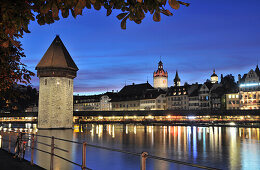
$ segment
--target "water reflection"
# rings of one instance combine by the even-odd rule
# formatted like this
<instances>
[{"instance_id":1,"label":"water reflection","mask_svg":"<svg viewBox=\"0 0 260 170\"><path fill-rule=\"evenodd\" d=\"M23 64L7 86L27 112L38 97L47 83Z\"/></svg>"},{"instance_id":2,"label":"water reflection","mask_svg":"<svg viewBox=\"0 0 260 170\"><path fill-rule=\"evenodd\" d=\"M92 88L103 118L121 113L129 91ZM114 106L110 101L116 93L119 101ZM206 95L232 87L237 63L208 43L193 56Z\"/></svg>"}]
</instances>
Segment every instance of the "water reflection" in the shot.
<instances>
[{"instance_id":1,"label":"water reflection","mask_svg":"<svg viewBox=\"0 0 260 170\"><path fill-rule=\"evenodd\" d=\"M102 125L88 124L86 125L75 125L74 130L39 130L35 129L35 125L25 125L28 131L32 131L38 134L50 136L54 136L71 140L80 141L87 141L87 143L121 149L134 152L139 152L146 151L151 155L155 155L188 162L224 169L257 169L260 165L260 128L254 128L215 127L167 126L144 126L127 124L127 125L112 124ZM87 147L87 166L96 170L110 169L117 170L124 169L128 170L139 169L139 157L131 156L124 154ZM69 154L55 149L55 154L59 155L75 162L81 163L82 146L77 144L73 144L61 141L55 140L55 145L69 151ZM147 170L191 169L192 168L165 162L148 159ZM35 152L35 160L39 165L49 169L50 156L47 153ZM55 158L55 169L81 169L58 158ZM26 130L26 128L20 126L16 127L11 125L5 125L0 128L8 131L9 128L13 128ZM50 139L38 137L37 141L50 144ZM46 146L38 144L38 148L49 152L50 148ZM30 155L28 151L26 157L30 160ZM3 141L2 145L7 145Z\"/></svg>"}]
</instances>

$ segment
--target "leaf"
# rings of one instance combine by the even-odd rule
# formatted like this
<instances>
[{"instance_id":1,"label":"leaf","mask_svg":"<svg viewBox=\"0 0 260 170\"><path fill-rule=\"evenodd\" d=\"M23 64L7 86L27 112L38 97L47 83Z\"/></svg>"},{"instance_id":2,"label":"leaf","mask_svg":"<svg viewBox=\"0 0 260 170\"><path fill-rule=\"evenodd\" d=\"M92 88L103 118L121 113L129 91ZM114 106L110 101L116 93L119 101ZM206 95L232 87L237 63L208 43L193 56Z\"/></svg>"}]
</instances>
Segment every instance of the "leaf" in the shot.
<instances>
[{"instance_id":1,"label":"leaf","mask_svg":"<svg viewBox=\"0 0 260 170\"><path fill-rule=\"evenodd\" d=\"M105 15L109 16L112 12L111 8L110 8L108 9L107 10L107 14Z\"/></svg>"},{"instance_id":2,"label":"leaf","mask_svg":"<svg viewBox=\"0 0 260 170\"><path fill-rule=\"evenodd\" d=\"M99 10L101 9L101 2L100 1L96 1L94 4L94 9Z\"/></svg>"},{"instance_id":3,"label":"leaf","mask_svg":"<svg viewBox=\"0 0 260 170\"><path fill-rule=\"evenodd\" d=\"M172 16L173 14L168 10L163 10L160 12L167 16Z\"/></svg>"},{"instance_id":4,"label":"leaf","mask_svg":"<svg viewBox=\"0 0 260 170\"><path fill-rule=\"evenodd\" d=\"M86 0L86 7L89 9L91 9L91 4L89 0Z\"/></svg>"},{"instance_id":5,"label":"leaf","mask_svg":"<svg viewBox=\"0 0 260 170\"><path fill-rule=\"evenodd\" d=\"M177 1L178 3L184 5L188 7L190 4L191 3L186 3L181 1Z\"/></svg>"},{"instance_id":6,"label":"leaf","mask_svg":"<svg viewBox=\"0 0 260 170\"><path fill-rule=\"evenodd\" d=\"M97 0L90 0L91 4L93 4L94 5L96 1Z\"/></svg>"},{"instance_id":7,"label":"leaf","mask_svg":"<svg viewBox=\"0 0 260 170\"><path fill-rule=\"evenodd\" d=\"M117 18L120 20L124 18L128 13L122 13L118 15L117 14Z\"/></svg>"},{"instance_id":8,"label":"leaf","mask_svg":"<svg viewBox=\"0 0 260 170\"><path fill-rule=\"evenodd\" d=\"M63 9L62 10L62 16L63 18L67 18L69 15L69 9L65 8Z\"/></svg>"},{"instance_id":9,"label":"leaf","mask_svg":"<svg viewBox=\"0 0 260 170\"><path fill-rule=\"evenodd\" d=\"M156 22L159 22L161 19L160 12L158 11L156 11L153 16L153 20Z\"/></svg>"},{"instance_id":10,"label":"leaf","mask_svg":"<svg viewBox=\"0 0 260 170\"><path fill-rule=\"evenodd\" d=\"M41 6L40 8L40 12L44 14L47 14L48 12L51 8L51 1L47 1L47 3L46 4Z\"/></svg>"},{"instance_id":11,"label":"leaf","mask_svg":"<svg viewBox=\"0 0 260 170\"><path fill-rule=\"evenodd\" d=\"M74 9L74 12L76 16L80 14L81 15L82 15L82 11L84 8L86 4L86 1L84 0L79 0L77 4Z\"/></svg>"},{"instance_id":12,"label":"leaf","mask_svg":"<svg viewBox=\"0 0 260 170\"><path fill-rule=\"evenodd\" d=\"M59 13L59 10L56 4L57 3L53 3L52 8L52 14L53 18L57 18Z\"/></svg>"},{"instance_id":13,"label":"leaf","mask_svg":"<svg viewBox=\"0 0 260 170\"><path fill-rule=\"evenodd\" d=\"M121 29L124 29L125 31L126 27L126 21L128 17L127 17L123 19L121 23Z\"/></svg>"},{"instance_id":14,"label":"leaf","mask_svg":"<svg viewBox=\"0 0 260 170\"><path fill-rule=\"evenodd\" d=\"M142 20L138 19L137 19L133 21L137 24L141 24Z\"/></svg>"},{"instance_id":15,"label":"leaf","mask_svg":"<svg viewBox=\"0 0 260 170\"><path fill-rule=\"evenodd\" d=\"M2 47L7 48L9 45L9 41L6 41L1 44Z\"/></svg>"},{"instance_id":16,"label":"leaf","mask_svg":"<svg viewBox=\"0 0 260 170\"><path fill-rule=\"evenodd\" d=\"M39 14L39 16L38 14L36 18L37 18L38 25L39 24L40 25L44 25L45 24L44 17Z\"/></svg>"},{"instance_id":17,"label":"leaf","mask_svg":"<svg viewBox=\"0 0 260 170\"><path fill-rule=\"evenodd\" d=\"M168 2L171 7L176 10L179 9L180 5L179 2L178 2L175 0L169 0Z\"/></svg>"},{"instance_id":18,"label":"leaf","mask_svg":"<svg viewBox=\"0 0 260 170\"><path fill-rule=\"evenodd\" d=\"M76 17L75 13L73 9L71 9L71 13L74 18L76 18Z\"/></svg>"}]
</instances>

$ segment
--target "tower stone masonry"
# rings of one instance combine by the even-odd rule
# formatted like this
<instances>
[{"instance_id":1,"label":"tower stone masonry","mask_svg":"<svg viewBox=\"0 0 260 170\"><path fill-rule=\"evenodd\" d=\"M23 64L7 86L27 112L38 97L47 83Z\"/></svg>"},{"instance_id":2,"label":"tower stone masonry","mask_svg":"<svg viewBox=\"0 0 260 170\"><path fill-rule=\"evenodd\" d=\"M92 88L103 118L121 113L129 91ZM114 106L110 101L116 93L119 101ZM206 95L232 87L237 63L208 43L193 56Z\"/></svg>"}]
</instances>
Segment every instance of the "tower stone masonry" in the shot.
<instances>
[{"instance_id":1,"label":"tower stone masonry","mask_svg":"<svg viewBox=\"0 0 260 170\"><path fill-rule=\"evenodd\" d=\"M68 128L72 128L73 122L73 80L76 76L78 68L71 57L66 48L62 42L59 36L56 37L40 61L36 67L37 75L40 79L39 92L38 122L38 128L43 129Z\"/></svg>"}]
</instances>

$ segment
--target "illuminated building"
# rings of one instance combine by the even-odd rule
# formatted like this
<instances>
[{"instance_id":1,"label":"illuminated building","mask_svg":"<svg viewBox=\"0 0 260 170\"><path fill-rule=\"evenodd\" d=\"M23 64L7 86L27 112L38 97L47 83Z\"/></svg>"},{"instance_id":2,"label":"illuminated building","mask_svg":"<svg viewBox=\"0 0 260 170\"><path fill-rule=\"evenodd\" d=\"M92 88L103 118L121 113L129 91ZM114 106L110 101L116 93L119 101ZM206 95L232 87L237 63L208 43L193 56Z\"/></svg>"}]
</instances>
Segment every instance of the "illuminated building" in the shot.
<instances>
[{"instance_id":1,"label":"illuminated building","mask_svg":"<svg viewBox=\"0 0 260 170\"><path fill-rule=\"evenodd\" d=\"M215 74L215 70L214 68L213 73L211 76L211 83L218 83L218 77L216 73Z\"/></svg>"},{"instance_id":2,"label":"illuminated building","mask_svg":"<svg viewBox=\"0 0 260 170\"><path fill-rule=\"evenodd\" d=\"M165 110L166 108L166 104L165 91L164 91L160 89L148 89L150 90L146 90L140 98L140 110Z\"/></svg>"},{"instance_id":3,"label":"illuminated building","mask_svg":"<svg viewBox=\"0 0 260 170\"><path fill-rule=\"evenodd\" d=\"M176 86L178 85L171 87L170 87L167 92L166 98L167 104L167 109L178 110L182 109L183 110L187 110L188 108L189 103L188 96L188 91L189 85L181 86Z\"/></svg>"},{"instance_id":4,"label":"illuminated building","mask_svg":"<svg viewBox=\"0 0 260 170\"><path fill-rule=\"evenodd\" d=\"M100 110L112 110L112 103L110 102L112 98L112 97L116 95L116 93L112 92L106 92L106 93L98 95L81 96L77 95L74 96L74 106L73 110L76 111L83 111Z\"/></svg>"},{"instance_id":5,"label":"illuminated building","mask_svg":"<svg viewBox=\"0 0 260 170\"><path fill-rule=\"evenodd\" d=\"M211 97L210 91L213 85L212 83L208 82L207 82L203 84L202 85L199 90L198 92L199 94L199 103L200 109L207 109L211 108L210 95Z\"/></svg>"},{"instance_id":6,"label":"illuminated building","mask_svg":"<svg viewBox=\"0 0 260 170\"><path fill-rule=\"evenodd\" d=\"M233 110L240 109L240 104L239 93L230 93L225 95L226 105L226 109L229 110Z\"/></svg>"},{"instance_id":7,"label":"illuminated building","mask_svg":"<svg viewBox=\"0 0 260 170\"><path fill-rule=\"evenodd\" d=\"M197 83L195 84L193 84L189 87L188 92L189 108L189 110L196 110L200 109L199 102L199 90L202 85Z\"/></svg>"},{"instance_id":8,"label":"illuminated building","mask_svg":"<svg viewBox=\"0 0 260 170\"><path fill-rule=\"evenodd\" d=\"M240 105L240 109L259 109L260 107L260 73L258 65L257 65L255 70L251 69L246 75L245 73L241 79L241 76L239 74L239 82L238 80L239 86Z\"/></svg>"},{"instance_id":9,"label":"illuminated building","mask_svg":"<svg viewBox=\"0 0 260 170\"><path fill-rule=\"evenodd\" d=\"M91 95L87 96L74 96L74 106L73 110L76 111L84 111L97 110L101 110L100 103L102 95Z\"/></svg>"},{"instance_id":10,"label":"illuminated building","mask_svg":"<svg viewBox=\"0 0 260 170\"><path fill-rule=\"evenodd\" d=\"M113 97L111 101L112 105L112 110L118 110L116 111L125 110L140 110L140 99L142 99L142 97L146 92L148 90L152 90L154 89L148 82L146 83L140 84L136 84L128 85L124 86L118 93L118 94Z\"/></svg>"},{"instance_id":11,"label":"illuminated building","mask_svg":"<svg viewBox=\"0 0 260 170\"><path fill-rule=\"evenodd\" d=\"M38 122L38 128L72 128L73 114L73 80L76 76L78 68L74 62L66 48L62 42L59 36L56 37L40 61L36 67L37 75L40 79L39 92Z\"/></svg>"},{"instance_id":12,"label":"illuminated building","mask_svg":"<svg viewBox=\"0 0 260 170\"><path fill-rule=\"evenodd\" d=\"M226 107L225 102L224 104L225 96L225 90L222 85L223 84L214 84L212 88L211 89L210 93L211 95L210 94L211 109L217 110L220 109L225 109Z\"/></svg>"},{"instance_id":13,"label":"illuminated building","mask_svg":"<svg viewBox=\"0 0 260 170\"><path fill-rule=\"evenodd\" d=\"M163 66L163 65L162 61L159 61L158 66L157 72L156 70L153 74L153 76L154 88L158 88L167 89L168 87L168 75L167 71L164 71Z\"/></svg>"}]
</instances>

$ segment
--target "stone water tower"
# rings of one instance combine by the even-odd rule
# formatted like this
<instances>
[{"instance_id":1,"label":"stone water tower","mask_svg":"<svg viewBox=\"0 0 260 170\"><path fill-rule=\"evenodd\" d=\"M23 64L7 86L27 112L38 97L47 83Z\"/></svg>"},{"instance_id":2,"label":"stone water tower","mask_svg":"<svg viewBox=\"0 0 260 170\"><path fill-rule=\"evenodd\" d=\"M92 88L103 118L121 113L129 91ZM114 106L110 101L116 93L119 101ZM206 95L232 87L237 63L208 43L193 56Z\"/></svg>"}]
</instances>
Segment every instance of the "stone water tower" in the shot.
<instances>
[{"instance_id":1,"label":"stone water tower","mask_svg":"<svg viewBox=\"0 0 260 170\"><path fill-rule=\"evenodd\" d=\"M78 68L74 62L66 48L62 42L59 36L56 36L54 40L40 61L36 67L37 75L40 79L39 90L39 95L38 118L38 128L44 129L61 128L72 128L73 120L73 80L77 74Z\"/></svg>"}]
</instances>

